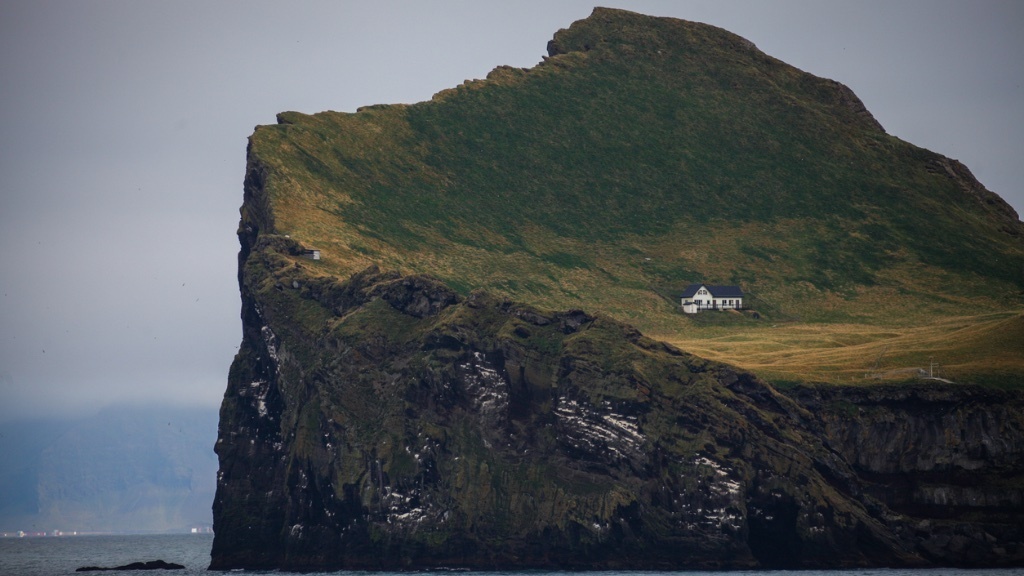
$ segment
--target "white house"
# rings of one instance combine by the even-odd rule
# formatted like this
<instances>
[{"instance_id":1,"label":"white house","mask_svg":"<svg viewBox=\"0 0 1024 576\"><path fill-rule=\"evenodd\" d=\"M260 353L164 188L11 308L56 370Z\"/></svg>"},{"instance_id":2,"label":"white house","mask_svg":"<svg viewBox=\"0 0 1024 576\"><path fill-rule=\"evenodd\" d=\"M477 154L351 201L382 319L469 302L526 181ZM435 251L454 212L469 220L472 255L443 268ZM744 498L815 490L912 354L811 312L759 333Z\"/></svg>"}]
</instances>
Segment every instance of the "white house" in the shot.
<instances>
[{"instance_id":1,"label":"white house","mask_svg":"<svg viewBox=\"0 0 1024 576\"><path fill-rule=\"evenodd\" d=\"M696 313L701 310L718 310L739 309L743 307L743 291L737 286L723 286L700 284L690 284L681 295L681 305L685 313Z\"/></svg>"}]
</instances>

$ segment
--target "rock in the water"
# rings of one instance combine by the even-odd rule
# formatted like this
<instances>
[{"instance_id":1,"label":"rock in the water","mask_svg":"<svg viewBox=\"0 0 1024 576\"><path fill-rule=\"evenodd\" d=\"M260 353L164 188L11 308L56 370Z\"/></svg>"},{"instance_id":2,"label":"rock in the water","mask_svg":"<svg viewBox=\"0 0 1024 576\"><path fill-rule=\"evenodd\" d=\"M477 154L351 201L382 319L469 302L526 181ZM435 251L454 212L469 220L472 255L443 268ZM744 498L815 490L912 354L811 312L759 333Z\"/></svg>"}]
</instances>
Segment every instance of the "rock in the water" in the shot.
<instances>
[{"instance_id":1,"label":"rock in the water","mask_svg":"<svg viewBox=\"0 0 1024 576\"><path fill-rule=\"evenodd\" d=\"M169 563L163 560L154 560L146 562L135 562L125 565L113 567L102 567L90 566L77 568L76 572L103 571L119 571L142 570L180 570L186 568L182 565L174 563Z\"/></svg>"}]
</instances>

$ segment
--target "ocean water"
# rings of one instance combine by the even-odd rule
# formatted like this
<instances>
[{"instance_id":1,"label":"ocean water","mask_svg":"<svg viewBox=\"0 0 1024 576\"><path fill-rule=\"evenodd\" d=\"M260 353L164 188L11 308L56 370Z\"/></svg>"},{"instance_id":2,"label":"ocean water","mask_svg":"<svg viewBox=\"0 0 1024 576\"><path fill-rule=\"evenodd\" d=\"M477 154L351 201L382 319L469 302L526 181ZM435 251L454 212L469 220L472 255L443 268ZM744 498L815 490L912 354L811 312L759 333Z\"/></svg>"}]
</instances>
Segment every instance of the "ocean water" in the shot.
<instances>
[{"instance_id":1,"label":"ocean water","mask_svg":"<svg viewBox=\"0 0 1024 576\"><path fill-rule=\"evenodd\" d=\"M208 571L213 534L179 534L175 535L124 535L0 538L0 576L50 576L82 574L105 575L185 575L202 574L209 576L219 573ZM75 572L78 567L90 566L109 567L126 565L134 562L158 560L184 565L186 570Z\"/></svg>"},{"instance_id":2,"label":"ocean water","mask_svg":"<svg viewBox=\"0 0 1024 576\"><path fill-rule=\"evenodd\" d=\"M177 535L105 536L74 536L19 538L0 538L0 576L66 576L80 574L134 576L147 575L213 575L221 573L206 571L213 534L183 534ZM725 573L719 572L599 572L599 576L662 576L666 574L681 576L974 576L1024 576L1024 568L1018 569L938 569L916 570L890 569L834 571L742 571ZM157 559L184 565L186 570L162 571L112 571L76 573L76 568L84 566L110 567ZM501 572L464 573L470 576L476 574L482 576L580 576L578 572L543 572L533 571L523 573ZM300 576L296 573L274 571L270 572L244 572L245 574L271 574L277 576ZM364 576L369 573L332 572L324 574ZM381 573L372 576L408 576L408 573ZM233 571L227 574L238 574L243 572Z\"/></svg>"}]
</instances>

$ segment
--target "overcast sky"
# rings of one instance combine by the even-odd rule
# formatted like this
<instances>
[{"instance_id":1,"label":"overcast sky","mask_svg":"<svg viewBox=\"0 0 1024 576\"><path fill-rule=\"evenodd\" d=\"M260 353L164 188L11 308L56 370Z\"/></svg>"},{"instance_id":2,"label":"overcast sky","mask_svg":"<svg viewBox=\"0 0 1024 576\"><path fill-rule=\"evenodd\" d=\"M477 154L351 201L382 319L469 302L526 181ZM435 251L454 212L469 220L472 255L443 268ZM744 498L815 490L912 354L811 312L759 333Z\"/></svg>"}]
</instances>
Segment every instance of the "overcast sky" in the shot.
<instances>
[{"instance_id":1,"label":"overcast sky","mask_svg":"<svg viewBox=\"0 0 1024 576\"><path fill-rule=\"evenodd\" d=\"M540 61L553 32L589 15L595 3L574 0L295 2L223 1L0 1L0 421L22 417L90 412L110 403L151 401L216 405L224 393L229 365L241 337L236 272L238 206L241 202L246 140L255 125L273 123L277 111L351 111L368 104L418 102L500 65L531 67ZM765 52L809 72L850 85L890 134L963 161L987 187L1024 212L1024 1L1002 1L614 1L602 5L710 23L744 36Z\"/></svg>"}]
</instances>

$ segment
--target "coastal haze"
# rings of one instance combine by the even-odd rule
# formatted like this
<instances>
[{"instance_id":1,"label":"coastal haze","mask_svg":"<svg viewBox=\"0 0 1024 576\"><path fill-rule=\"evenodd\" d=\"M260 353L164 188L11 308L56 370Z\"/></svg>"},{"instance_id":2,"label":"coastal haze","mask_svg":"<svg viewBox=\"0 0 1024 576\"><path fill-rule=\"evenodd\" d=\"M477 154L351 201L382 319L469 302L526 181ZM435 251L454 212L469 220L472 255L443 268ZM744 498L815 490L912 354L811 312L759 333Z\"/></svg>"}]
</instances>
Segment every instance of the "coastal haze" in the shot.
<instances>
[{"instance_id":1,"label":"coastal haze","mask_svg":"<svg viewBox=\"0 0 1024 576\"><path fill-rule=\"evenodd\" d=\"M211 440L216 434L218 413L215 408L186 408L121 405L104 408L92 416L76 418L49 418L0 424L0 537L129 533L185 533L210 531L212 520L210 506L215 489L217 465Z\"/></svg>"},{"instance_id":2,"label":"coastal haze","mask_svg":"<svg viewBox=\"0 0 1024 576\"><path fill-rule=\"evenodd\" d=\"M284 3L4 2L0 2L0 262L0 414L9 442L33 431L21 422L56 422L37 454L58 452L74 425L112 404L164 404L213 412L224 394L228 367L241 339L235 237L245 163L245 139L257 124L272 124L277 111L352 111L367 104L419 102L501 65L531 67L538 63L553 32L591 14L591 2L443 3ZM1024 146L1024 5L1014 2L924 2L603 2L626 10L711 23L749 39L766 53L812 73L848 84L891 135L963 161L984 185L1006 199L1018 212L1024 210L1020 151ZM212 449L215 434L206 426L196 441ZM17 456L2 454L7 471ZM140 464L151 472L164 464Z\"/></svg>"}]
</instances>

